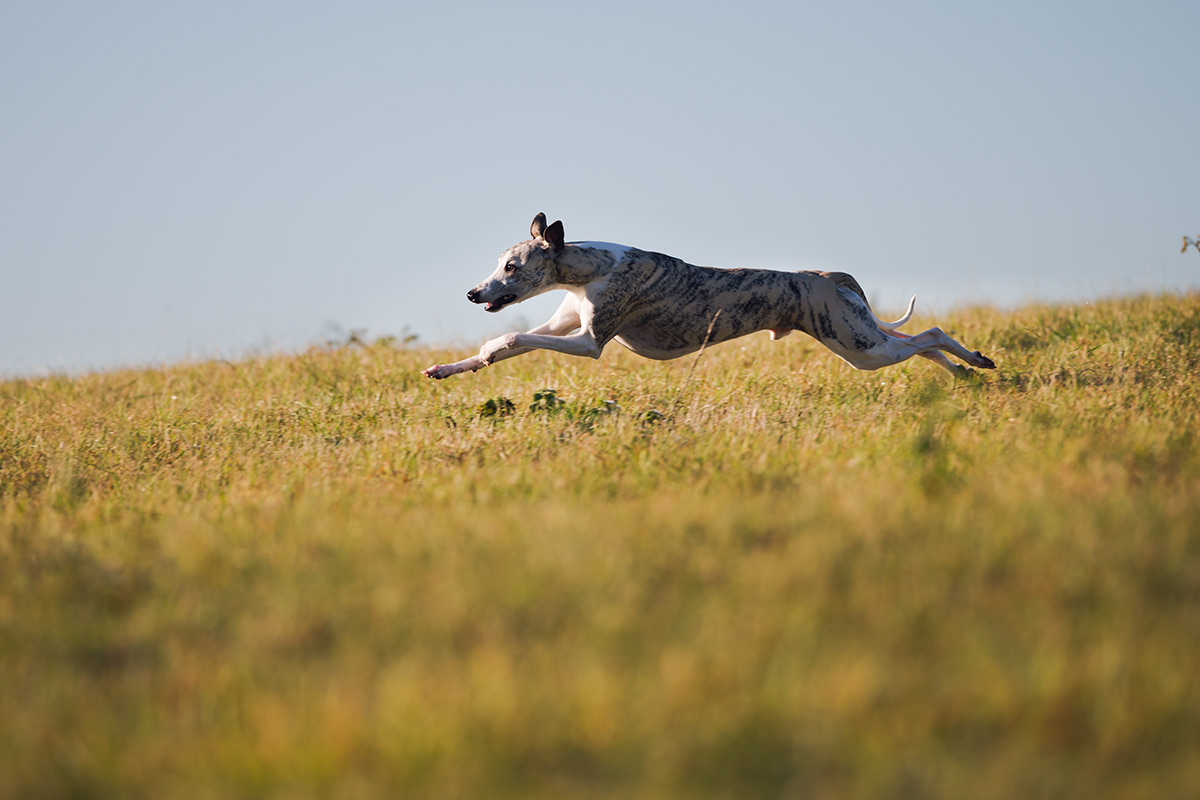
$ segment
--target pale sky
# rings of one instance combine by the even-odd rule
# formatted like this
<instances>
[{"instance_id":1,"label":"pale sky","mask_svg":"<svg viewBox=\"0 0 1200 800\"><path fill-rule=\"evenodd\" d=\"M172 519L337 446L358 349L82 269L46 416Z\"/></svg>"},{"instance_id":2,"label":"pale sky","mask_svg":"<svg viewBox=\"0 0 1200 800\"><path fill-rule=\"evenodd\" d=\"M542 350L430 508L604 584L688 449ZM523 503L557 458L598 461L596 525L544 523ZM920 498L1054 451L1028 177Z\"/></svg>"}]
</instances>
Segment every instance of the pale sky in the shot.
<instances>
[{"instance_id":1,"label":"pale sky","mask_svg":"<svg viewBox=\"0 0 1200 800\"><path fill-rule=\"evenodd\" d=\"M1002 306L1200 289L1200 252L1179 253L1183 235L1200 236L1200 2L856 2L320 3L0 2L0 375L31 375L292 350L320 340L337 327L476 348L483 336L540 323L560 299L550 295L491 316L464 298L541 211L564 222L568 240L612 241L715 266L845 270L855 274L882 315L898 314L914 292L921 312L977 304Z\"/></svg>"}]
</instances>

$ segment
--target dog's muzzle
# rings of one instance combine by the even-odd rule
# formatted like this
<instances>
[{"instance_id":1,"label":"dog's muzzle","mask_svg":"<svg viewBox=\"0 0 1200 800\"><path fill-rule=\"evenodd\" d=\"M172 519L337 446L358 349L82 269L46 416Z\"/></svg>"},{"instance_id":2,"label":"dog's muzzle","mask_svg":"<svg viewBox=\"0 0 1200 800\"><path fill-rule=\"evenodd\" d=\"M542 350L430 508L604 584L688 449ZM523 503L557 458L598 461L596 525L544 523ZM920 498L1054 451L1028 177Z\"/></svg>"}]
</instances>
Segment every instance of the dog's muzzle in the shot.
<instances>
[{"instance_id":1,"label":"dog's muzzle","mask_svg":"<svg viewBox=\"0 0 1200 800\"><path fill-rule=\"evenodd\" d=\"M487 302L485 310L489 312L497 312L507 305L513 303L518 299L516 294L511 293L504 295L495 301ZM480 296L478 289L472 289L467 294L467 298L470 302L478 304L486 302Z\"/></svg>"}]
</instances>

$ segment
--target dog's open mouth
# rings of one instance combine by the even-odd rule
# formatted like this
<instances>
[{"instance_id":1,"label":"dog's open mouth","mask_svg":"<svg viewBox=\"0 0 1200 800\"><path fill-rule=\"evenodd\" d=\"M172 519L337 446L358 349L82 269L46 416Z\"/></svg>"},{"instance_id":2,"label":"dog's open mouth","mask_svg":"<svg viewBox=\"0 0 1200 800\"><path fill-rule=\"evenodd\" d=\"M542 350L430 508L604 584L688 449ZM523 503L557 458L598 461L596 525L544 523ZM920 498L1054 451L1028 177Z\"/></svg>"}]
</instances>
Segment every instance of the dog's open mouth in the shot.
<instances>
[{"instance_id":1,"label":"dog's open mouth","mask_svg":"<svg viewBox=\"0 0 1200 800\"><path fill-rule=\"evenodd\" d=\"M503 296L497 300L487 303L485 310L489 312L497 312L507 305L517 301L517 295L509 293Z\"/></svg>"}]
</instances>

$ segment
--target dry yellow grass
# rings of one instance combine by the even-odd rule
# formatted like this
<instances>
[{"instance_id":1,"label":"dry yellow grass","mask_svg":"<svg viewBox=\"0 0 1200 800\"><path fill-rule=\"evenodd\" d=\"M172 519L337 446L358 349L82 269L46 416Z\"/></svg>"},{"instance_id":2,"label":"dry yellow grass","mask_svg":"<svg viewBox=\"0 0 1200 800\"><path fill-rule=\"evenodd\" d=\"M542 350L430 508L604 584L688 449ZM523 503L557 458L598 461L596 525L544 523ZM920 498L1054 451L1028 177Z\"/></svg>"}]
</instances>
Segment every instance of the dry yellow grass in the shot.
<instances>
[{"instance_id":1,"label":"dry yellow grass","mask_svg":"<svg viewBox=\"0 0 1200 800\"><path fill-rule=\"evenodd\" d=\"M925 362L858 374L809 341L754 338L709 349L685 386L691 360L659 364L611 350L599 363L540 353L436 384L417 372L441 354L380 346L0 384L0 796L25 797L1037 797L1188 797L1200 783L1200 383L1200 296L955 314L937 323L997 360L999 371L956 383Z\"/></svg>"}]
</instances>

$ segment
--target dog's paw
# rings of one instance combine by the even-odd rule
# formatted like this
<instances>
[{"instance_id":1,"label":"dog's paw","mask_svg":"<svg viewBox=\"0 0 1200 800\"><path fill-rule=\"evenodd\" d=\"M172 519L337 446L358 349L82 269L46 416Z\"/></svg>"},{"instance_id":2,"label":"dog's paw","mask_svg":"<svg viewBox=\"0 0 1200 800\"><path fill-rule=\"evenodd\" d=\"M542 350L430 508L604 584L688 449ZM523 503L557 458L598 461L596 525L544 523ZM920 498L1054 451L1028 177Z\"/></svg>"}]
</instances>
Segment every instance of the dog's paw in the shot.
<instances>
[{"instance_id":1,"label":"dog's paw","mask_svg":"<svg viewBox=\"0 0 1200 800\"><path fill-rule=\"evenodd\" d=\"M974 351L972 355L976 358L972 362L974 366L985 369L995 369L996 367L993 360L985 356L979 351Z\"/></svg>"},{"instance_id":2,"label":"dog's paw","mask_svg":"<svg viewBox=\"0 0 1200 800\"><path fill-rule=\"evenodd\" d=\"M421 372L424 376L434 379L440 379L467 372L474 372L486 365L477 355L464 360L450 364L430 366Z\"/></svg>"}]
</instances>

